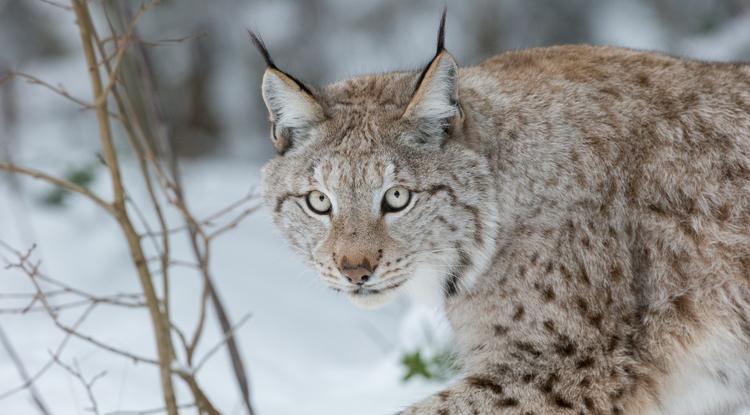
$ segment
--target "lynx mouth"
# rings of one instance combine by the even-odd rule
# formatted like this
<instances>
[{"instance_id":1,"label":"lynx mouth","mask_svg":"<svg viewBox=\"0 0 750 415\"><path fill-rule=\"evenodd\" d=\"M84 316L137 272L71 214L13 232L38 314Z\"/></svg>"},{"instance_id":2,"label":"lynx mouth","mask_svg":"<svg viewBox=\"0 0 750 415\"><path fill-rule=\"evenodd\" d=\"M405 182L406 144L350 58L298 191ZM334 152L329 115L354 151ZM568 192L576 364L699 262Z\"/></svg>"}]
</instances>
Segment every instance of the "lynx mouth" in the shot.
<instances>
[{"instance_id":1,"label":"lynx mouth","mask_svg":"<svg viewBox=\"0 0 750 415\"><path fill-rule=\"evenodd\" d=\"M381 288L372 288L364 286L357 288L349 293L351 295L360 295L364 296L381 294L398 288L405 283L405 278L396 282Z\"/></svg>"},{"instance_id":2,"label":"lynx mouth","mask_svg":"<svg viewBox=\"0 0 750 415\"><path fill-rule=\"evenodd\" d=\"M346 294L350 301L361 308L370 309L376 308L386 304L393 298L398 290L404 283L407 280L405 279L399 281L381 288L376 288L360 287L352 291L346 292Z\"/></svg>"}]
</instances>

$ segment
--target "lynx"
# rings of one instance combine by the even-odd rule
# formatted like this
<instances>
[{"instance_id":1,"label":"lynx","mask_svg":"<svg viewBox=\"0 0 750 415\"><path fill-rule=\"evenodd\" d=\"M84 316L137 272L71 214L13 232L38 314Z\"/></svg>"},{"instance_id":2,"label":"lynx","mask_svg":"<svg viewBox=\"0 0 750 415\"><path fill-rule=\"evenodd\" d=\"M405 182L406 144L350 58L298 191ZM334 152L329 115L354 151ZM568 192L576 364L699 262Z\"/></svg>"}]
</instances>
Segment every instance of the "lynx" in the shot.
<instances>
[{"instance_id":1,"label":"lynx","mask_svg":"<svg viewBox=\"0 0 750 415\"><path fill-rule=\"evenodd\" d=\"M263 193L275 221L294 250L315 268L326 284L361 306L374 307L406 291L444 308L453 329L463 375L454 385L403 410L402 415L495 414L731 414L750 402L750 65L702 62L614 47L560 46L503 53L472 67L461 68L444 47L445 17L443 13L434 57L421 72L394 72L346 80L323 87L311 87L276 67L259 37L250 35L267 62L261 90L270 115L272 141L279 154L262 169Z\"/></svg>"}]
</instances>

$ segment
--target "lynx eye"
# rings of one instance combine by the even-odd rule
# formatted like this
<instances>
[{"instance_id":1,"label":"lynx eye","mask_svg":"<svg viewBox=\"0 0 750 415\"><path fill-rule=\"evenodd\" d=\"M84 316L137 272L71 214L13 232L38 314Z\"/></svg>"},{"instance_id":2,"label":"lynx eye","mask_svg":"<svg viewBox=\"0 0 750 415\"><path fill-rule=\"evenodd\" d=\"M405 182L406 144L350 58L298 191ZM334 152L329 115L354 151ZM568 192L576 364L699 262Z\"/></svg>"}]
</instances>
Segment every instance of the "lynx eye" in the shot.
<instances>
[{"instance_id":1,"label":"lynx eye","mask_svg":"<svg viewBox=\"0 0 750 415\"><path fill-rule=\"evenodd\" d=\"M322 215L329 213L331 207L331 203L329 198L324 194L316 190L312 190L314 191L309 192L306 198L307 205L311 210L317 214Z\"/></svg>"},{"instance_id":2,"label":"lynx eye","mask_svg":"<svg viewBox=\"0 0 750 415\"><path fill-rule=\"evenodd\" d=\"M395 186L386 191L383 201L383 207L386 212L396 212L401 210L405 208L408 204L410 200L411 195L409 190L401 186Z\"/></svg>"}]
</instances>

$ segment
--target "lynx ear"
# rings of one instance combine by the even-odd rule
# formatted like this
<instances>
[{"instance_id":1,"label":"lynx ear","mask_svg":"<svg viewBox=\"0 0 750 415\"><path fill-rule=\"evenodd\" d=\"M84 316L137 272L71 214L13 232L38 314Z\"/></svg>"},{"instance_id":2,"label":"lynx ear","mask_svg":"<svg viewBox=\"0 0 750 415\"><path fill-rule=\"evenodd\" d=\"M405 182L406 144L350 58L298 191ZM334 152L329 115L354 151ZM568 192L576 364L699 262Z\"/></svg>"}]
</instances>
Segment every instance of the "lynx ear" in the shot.
<instances>
[{"instance_id":1,"label":"lynx ear","mask_svg":"<svg viewBox=\"0 0 750 415\"><path fill-rule=\"evenodd\" d=\"M262 84L262 95L269 112L270 119L279 128L300 128L308 126L323 119L323 109L314 97L309 89L290 76L275 68L267 68L264 74Z\"/></svg>"},{"instance_id":2,"label":"lynx ear","mask_svg":"<svg viewBox=\"0 0 750 415\"><path fill-rule=\"evenodd\" d=\"M455 60L444 48L444 40L446 11L444 10L441 17L436 55L424 69L418 81L417 86L402 117L420 121L425 132L435 134L443 131L454 123L456 118L461 116L458 93L458 65Z\"/></svg>"},{"instance_id":3,"label":"lynx ear","mask_svg":"<svg viewBox=\"0 0 750 415\"><path fill-rule=\"evenodd\" d=\"M404 113L403 117L438 121L451 118L458 114L458 65L450 54L443 50L436 56L424 71L421 79Z\"/></svg>"},{"instance_id":4,"label":"lynx ear","mask_svg":"<svg viewBox=\"0 0 750 415\"><path fill-rule=\"evenodd\" d=\"M293 143L295 136L300 136L298 129L304 129L324 119L324 109L309 88L294 77L278 69L272 60L262 40L253 31L247 30L253 43L266 61L267 67L262 79L262 97L267 107L272 125L272 135L273 143L279 153L283 154Z\"/></svg>"}]
</instances>

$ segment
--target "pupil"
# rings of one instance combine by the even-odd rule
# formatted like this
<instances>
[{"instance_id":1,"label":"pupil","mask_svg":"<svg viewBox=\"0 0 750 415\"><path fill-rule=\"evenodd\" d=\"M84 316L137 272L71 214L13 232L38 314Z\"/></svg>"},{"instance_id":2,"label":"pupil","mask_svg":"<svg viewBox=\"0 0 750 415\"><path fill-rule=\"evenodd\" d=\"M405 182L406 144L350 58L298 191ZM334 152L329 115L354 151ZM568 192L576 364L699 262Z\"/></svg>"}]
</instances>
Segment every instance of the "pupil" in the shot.
<instances>
[{"instance_id":1,"label":"pupil","mask_svg":"<svg viewBox=\"0 0 750 415\"><path fill-rule=\"evenodd\" d=\"M400 193L399 191L396 191L395 190L394 195L396 198L400 197Z\"/></svg>"},{"instance_id":2,"label":"pupil","mask_svg":"<svg viewBox=\"0 0 750 415\"><path fill-rule=\"evenodd\" d=\"M324 201L325 197L322 195L318 197L320 198L319 199L321 202Z\"/></svg>"}]
</instances>

